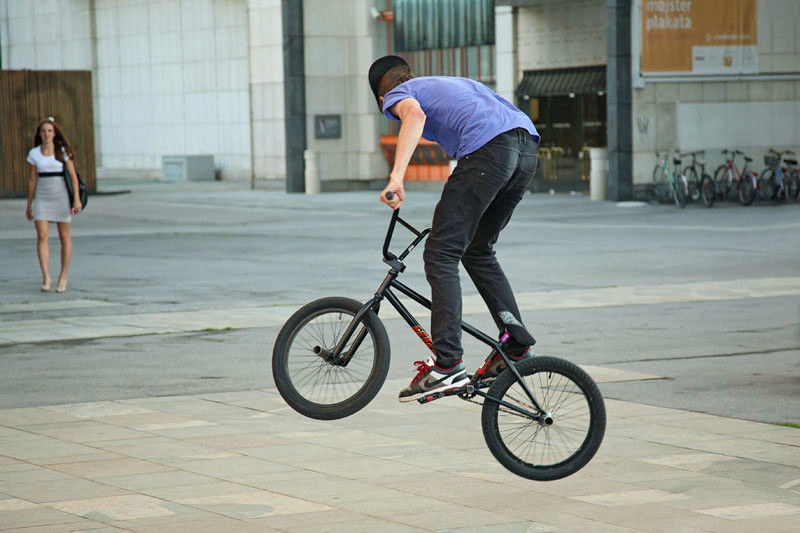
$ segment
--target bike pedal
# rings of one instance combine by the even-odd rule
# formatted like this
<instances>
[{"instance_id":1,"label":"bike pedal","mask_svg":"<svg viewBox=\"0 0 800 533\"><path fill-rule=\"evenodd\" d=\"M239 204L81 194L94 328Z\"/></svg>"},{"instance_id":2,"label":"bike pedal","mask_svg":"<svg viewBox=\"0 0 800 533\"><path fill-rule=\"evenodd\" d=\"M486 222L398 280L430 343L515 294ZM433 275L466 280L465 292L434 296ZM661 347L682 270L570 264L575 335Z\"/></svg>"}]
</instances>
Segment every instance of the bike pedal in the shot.
<instances>
[{"instance_id":1,"label":"bike pedal","mask_svg":"<svg viewBox=\"0 0 800 533\"><path fill-rule=\"evenodd\" d=\"M473 393L475 388L471 383L460 387L427 395L417 399L420 404L428 403L430 402L446 396L460 395L464 393Z\"/></svg>"},{"instance_id":2,"label":"bike pedal","mask_svg":"<svg viewBox=\"0 0 800 533\"><path fill-rule=\"evenodd\" d=\"M425 404L443 397L447 395L445 391L432 394L428 395L418 398L417 401L421 404Z\"/></svg>"}]
</instances>

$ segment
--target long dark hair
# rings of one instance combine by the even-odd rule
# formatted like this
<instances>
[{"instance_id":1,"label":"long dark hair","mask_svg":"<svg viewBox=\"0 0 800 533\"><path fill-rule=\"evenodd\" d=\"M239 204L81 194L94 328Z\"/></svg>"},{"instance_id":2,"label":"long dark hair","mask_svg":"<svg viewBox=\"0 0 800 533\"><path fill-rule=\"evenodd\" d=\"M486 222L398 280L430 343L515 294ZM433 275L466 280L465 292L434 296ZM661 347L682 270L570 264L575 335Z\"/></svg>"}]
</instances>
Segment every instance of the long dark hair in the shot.
<instances>
[{"instance_id":1,"label":"long dark hair","mask_svg":"<svg viewBox=\"0 0 800 533\"><path fill-rule=\"evenodd\" d=\"M61 129L53 117L48 117L37 124L33 143L33 147L41 146L42 142L40 132L42 125L49 122L54 128L54 153L55 157L59 162L64 163L64 152L72 160L74 160L74 150Z\"/></svg>"}]
</instances>

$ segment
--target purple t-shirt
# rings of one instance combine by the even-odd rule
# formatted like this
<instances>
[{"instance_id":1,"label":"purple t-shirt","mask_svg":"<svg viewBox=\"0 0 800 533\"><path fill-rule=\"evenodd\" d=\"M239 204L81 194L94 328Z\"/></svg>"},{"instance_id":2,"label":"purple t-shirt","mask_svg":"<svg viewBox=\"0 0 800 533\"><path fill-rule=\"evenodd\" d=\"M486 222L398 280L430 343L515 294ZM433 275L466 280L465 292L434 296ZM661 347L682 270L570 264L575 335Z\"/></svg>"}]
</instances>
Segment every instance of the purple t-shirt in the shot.
<instances>
[{"instance_id":1,"label":"purple t-shirt","mask_svg":"<svg viewBox=\"0 0 800 533\"><path fill-rule=\"evenodd\" d=\"M437 76L414 78L405 82L388 92L384 97L383 110L386 117L392 120L400 120L387 110L396 103L410 97L418 101L427 118L423 132L424 139L439 143L449 156L458 159L477 150L499 134L517 128L522 128L528 131L538 144L540 137L529 117L524 113L481 83L466 78Z\"/></svg>"}]
</instances>

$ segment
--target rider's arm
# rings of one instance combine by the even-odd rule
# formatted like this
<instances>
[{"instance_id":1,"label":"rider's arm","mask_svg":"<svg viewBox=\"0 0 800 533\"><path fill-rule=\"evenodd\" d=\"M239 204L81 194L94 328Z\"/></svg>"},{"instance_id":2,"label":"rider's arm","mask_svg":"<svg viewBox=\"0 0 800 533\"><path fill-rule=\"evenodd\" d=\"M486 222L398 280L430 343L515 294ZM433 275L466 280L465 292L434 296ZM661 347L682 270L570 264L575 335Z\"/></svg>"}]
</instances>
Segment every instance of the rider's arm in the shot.
<instances>
[{"instance_id":1,"label":"rider's arm","mask_svg":"<svg viewBox=\"0 0 800 533\"><path fill-rule=\"evenodd\" d=\"M394 164L389 176L389 183L384 191L390 190L395 193L395 198L391 201L384 201L392 207L397 208L402 204L404 197L403 181L406 170L416 147L422 135L426 119L425 114L417 100L413 98L406 98L393 105L389 110L392 114L400 119L401 123L396 150Z\"/></svg>"}]
</instances>

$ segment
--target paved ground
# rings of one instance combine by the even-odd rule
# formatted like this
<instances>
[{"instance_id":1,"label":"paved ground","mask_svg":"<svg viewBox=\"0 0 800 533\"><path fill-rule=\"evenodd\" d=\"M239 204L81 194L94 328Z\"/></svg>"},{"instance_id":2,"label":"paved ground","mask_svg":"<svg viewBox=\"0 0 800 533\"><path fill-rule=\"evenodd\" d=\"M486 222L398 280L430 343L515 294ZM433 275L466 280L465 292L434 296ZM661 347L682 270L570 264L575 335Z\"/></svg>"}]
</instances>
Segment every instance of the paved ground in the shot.
<instances>
[{"instance_id":1,"label":"paved ground","mask_svg":"<svg viewBox=\"0 0 800 533\"><path fill-rule=\"evenodd\" d=\"M481 437L479 407L448 398L425 406L397 404L396 391L408 381L411 361L424 355L404 324L387 313L384 319L394 344L391 376L377 400L361 413L337 422L313 422L290 411L275 392L268 371L271 342L286 317L302 303L327 294L367 299L385 272L378 253L388 215L370 192L307 196L244 189L235 183L114 185L129 194L96 196L73 226L76 253L67 294L39 294L32 227L24 218L24 201L0 201L0 529L28 531L463 531L514 532L565 531L794 531L800 527L800 430L779 423L800 423L800 335L798 325L800 255L792 237L800 227L800 205L674 209L669 206L623 206L576 197L528 196L505 233L499 251L541 352L563 356L583 365L601 385L609 413L608 433L596 459L578 474L555 483L533 483L509 474L493 460ZM426 225L437 194L417 192L402 212L415 224ZM480 327L490 326L472 287L465 281L466 320ZM424 288L418 253L410 259L406 282ZM482 348L467 341L465 359L472 367L483 358Z\"/></svg>"}]
</instances>

